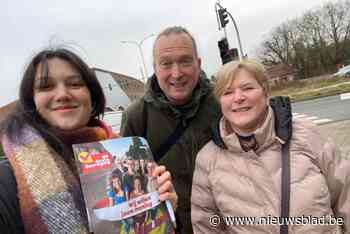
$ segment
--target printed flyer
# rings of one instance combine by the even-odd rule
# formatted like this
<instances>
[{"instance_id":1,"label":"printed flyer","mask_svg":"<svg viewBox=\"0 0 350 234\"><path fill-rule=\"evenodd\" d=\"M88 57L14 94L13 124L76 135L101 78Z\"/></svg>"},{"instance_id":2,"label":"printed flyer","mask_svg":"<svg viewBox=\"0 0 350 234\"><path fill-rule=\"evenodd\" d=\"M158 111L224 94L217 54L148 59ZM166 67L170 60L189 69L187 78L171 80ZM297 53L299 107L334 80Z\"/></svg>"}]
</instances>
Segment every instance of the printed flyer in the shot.
<instances>
[{"instance_id":1,"label":"printed flyer","mask_svg":"<svg viewBox=\"0 0 350 234\"><path fill-rule=\"evenodd\" d=\"M104 233L105 234L141 234L145 233L156 234L170 234L174 233L175 216L169 201L160 203L157 188L156 178L151 176L156 165L147 142L144 138L138 137L127 137L114 139L73 145L73 150L80 177L89 223L90 231L96 234Z\"/></svg>"}]
</instances>

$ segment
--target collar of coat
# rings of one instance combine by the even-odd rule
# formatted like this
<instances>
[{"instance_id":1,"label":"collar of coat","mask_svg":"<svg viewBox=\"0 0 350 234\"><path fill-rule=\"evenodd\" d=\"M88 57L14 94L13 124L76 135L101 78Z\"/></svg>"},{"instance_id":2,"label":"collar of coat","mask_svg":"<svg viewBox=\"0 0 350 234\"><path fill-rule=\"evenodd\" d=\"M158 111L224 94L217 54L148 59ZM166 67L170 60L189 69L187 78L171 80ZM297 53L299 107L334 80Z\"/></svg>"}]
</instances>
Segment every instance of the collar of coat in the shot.
<instances>
[{"instance_id":1,"label":"collar of coat","mask_svg":"<svg viewBox=\"0 0 350 234\"><path fill-rule=\"evenodd\" d=\"M151 103L157 108L177 118L184 120L194 117L197 112L201 102L212 90L213 88L205 74L202 71L197 85L193 91L191 100L187 103L185 105L179 106L174 105L169 102L164 93L161 89L158 83L157 78L155 74L150 77L146 85L146 92L144 96L144 100L149 103Z\"/></svg>"},{"instance_id":2,"label":"collar of coat","mask_svg":"<svg viewBox=\"0 0 350 234\"><path fill-rule=\"evenodd\" d=\"M273 112L269 106L267 116L264 122L260 128L256 129L253 133L256 139L257 143L259 147L257 150L258 151L262 150L276 141L276 137L274 129L275 123L274 124ZM219 131L219 136L227 149L232 152L236 152L239 153L244 152L239 141L237 134L235 132L231 133L227 128L226 120L223 116L219 121L218 125Z\"/></svg>"}]
</instances>

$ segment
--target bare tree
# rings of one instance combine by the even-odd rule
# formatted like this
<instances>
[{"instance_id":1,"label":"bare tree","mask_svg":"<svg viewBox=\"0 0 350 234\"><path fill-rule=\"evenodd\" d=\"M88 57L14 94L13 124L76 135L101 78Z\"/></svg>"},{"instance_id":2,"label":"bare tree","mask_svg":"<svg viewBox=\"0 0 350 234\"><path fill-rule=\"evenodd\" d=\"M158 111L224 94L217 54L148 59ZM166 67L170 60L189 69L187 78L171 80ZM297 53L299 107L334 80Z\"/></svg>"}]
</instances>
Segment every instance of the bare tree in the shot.
<instances>
[{"instance_id":1,"label":"bare tree","mask_svg":"<svg viewBox=\"0 0 350 234\"><path fill-rule=\"evenodd\" d=\"M308 11L300 17L283 23L279 26L272 30L262 43L258 51L259 58L263 63L268 64L284 63L294 66L299 72L302 77L308 77L334 71L337 64L341 63L350 58L350 0L346 0L335 3L327 3L320 7Z\"/></svg>"},{"instance_id":2,"label":"bare tree","mask_svg":"<svg viewBox=\"0 0 350 234\"><path fill-rule=\"evenodd\" d=\"M285 23L280 26L276 28L271 32L271 36L262 43L263 51L262 49L262 54L263 56L261 57L264 63L272 64L279 63L284 63L288 64L290 61L290 44L289 37L290 31L288 23Z\"/></svg>"}]
</instances>

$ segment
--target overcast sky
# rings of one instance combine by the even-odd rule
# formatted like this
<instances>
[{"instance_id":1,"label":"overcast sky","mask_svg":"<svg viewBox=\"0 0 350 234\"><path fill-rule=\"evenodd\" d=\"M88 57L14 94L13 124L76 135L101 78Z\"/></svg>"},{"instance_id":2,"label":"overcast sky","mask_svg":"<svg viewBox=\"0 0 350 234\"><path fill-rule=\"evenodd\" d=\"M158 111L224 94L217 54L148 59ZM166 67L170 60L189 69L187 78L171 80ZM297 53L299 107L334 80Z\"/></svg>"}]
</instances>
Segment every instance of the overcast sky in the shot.
<instances>
[{"instance_id":1,"label":"overcast sky","mask_svg":"<svg viewBox=\"0 0 350 234\"><path fill-rule=\"evenodd\" d=\"M141 78L140 68L141 64L140 54L136 45L121 43L122 40L139 41L148 36L157 33L167 26L182 25L189 29L197 41L202 62L202 68L210 75L214 73L220 65L219 53L217 47L217 42L224 34L218 29L214 7L215 0L178 0L174 1L158 0L62 0L57 1L35 0L2 0L0 10L0 68L1 74L0 91L1 95L0 106L4 105L17 98L20 80L25 66L29 61L33 54L46 47L63 43L74 46L77 53L91 66L124 74L137 78ZM220 3L230 11L238 25L244 52L251 58L255 50L267 34L276 26L285 21L302 15L305 11L323 5L327 0L241 0L221 0ZM152 55L151 50L154 36L144 41L142 47L147 67L148 74L152 74ZM227 32L231 47L238 47L236 36L232 23L229 23Z\"/></svg>"}]
</instances>

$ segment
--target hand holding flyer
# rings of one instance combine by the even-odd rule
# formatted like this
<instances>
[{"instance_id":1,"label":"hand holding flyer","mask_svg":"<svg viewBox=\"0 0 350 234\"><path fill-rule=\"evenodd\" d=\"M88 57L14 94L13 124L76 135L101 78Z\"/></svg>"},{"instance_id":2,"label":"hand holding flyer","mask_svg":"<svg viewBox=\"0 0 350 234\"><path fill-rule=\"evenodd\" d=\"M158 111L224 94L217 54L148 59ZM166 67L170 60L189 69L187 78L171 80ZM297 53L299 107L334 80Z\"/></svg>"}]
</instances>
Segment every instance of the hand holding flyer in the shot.
<instances>
[{"instance_id":1,"label":"hand holding flyer","mask_svg":"<svg viewBox=\"0 0 350 234\"><path fill-rule=\"evenodd\" d=\"M146 140L140 137L128 137L116 139L73 145L73 149L80 177L91 232L98 233L157 233L174 233L175 217L172 207L169 201L161 202L164 198L160 198L157 189L169 188L169 184L162 183L162 180L170 180L170 175L157 176L162 167L158 167L155 172L156 164L153 159L152 154ZM161 182L159 185L157 178Z\"/></svg>"}]
</instances>

